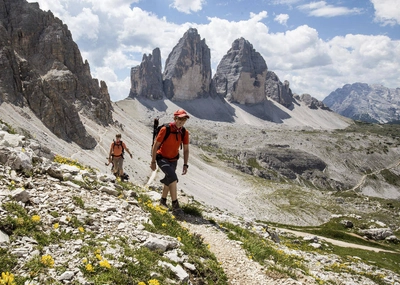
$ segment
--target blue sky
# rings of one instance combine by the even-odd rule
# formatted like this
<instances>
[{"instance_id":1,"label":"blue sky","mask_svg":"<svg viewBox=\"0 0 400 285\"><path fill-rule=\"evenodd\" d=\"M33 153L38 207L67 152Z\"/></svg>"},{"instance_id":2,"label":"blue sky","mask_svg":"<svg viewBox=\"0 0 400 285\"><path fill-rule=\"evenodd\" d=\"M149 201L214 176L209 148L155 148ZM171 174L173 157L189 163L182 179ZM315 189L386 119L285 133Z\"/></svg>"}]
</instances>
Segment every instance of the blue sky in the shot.
<instances>
[{"instance_id":1,"label":"blue sky","mask_svg":"<svg viewBox=\"0 0 400 285\"><path fill-rule=\"evenodd\" d=\"M150 54L155 47L160 48L163 64L178 41L189 28L196 28L211 50L211 63L214 75L219 62L229 49L234 40L244 36L263 57L269 69L277 74L281 81L288 80L293 92L299 94L307 93L322 101L331 92L347 83L361 82L371 84L380 84L392 88L400 87L400 0L335 0L317 1L295 0L233 0L229 1L209 0L36 0L27 2L38 2L42 10L50 10L67 25L84 58L90 63L92 76L106 82L112 102L128 97L130 86L130 70L141 62L143 54Z\"/></svg>"}]
</instances>

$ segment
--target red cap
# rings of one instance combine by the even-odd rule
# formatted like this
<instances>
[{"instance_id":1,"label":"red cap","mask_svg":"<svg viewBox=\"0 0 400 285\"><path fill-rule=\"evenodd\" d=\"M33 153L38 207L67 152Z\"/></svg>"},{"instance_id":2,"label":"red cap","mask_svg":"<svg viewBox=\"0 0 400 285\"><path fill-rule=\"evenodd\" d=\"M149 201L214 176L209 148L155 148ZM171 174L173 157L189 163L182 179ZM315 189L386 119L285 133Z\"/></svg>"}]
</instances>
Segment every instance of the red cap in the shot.
<instances>
[{"instance_id":1,"label":"red cap","mask_svg":"<svg viewBox=\"0 0 400 285\"><path fill-rule=\"evenodd\" d=\"M182 109L177 110L174 114L174 118L175 117L184 118L182 117L190 118L186 111Z\"/></svg>"}]
</instances>

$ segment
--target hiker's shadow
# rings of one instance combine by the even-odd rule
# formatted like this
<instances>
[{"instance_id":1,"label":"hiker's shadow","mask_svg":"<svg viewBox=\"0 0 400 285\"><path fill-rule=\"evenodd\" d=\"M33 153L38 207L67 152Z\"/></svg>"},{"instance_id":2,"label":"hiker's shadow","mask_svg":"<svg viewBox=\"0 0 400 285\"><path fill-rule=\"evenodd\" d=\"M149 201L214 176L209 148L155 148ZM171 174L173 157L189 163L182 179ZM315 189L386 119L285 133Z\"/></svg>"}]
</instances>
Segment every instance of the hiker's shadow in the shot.
<instances>
[{"instance_id":1,"label":"hiker's shadow","mask_svg":"<svg viewBox=\"0 0 400 285\"><path fill-rule=\"evenodd\" d=\"M211 225L216 224L215 222L209 219L207 219L201 216L188 214L189 213L183 213L185 214L178 216L180 217L176 217L177 220L184 222L190 223L196 225L207 225L207 224Z\"/></svg>"}]
</instances>

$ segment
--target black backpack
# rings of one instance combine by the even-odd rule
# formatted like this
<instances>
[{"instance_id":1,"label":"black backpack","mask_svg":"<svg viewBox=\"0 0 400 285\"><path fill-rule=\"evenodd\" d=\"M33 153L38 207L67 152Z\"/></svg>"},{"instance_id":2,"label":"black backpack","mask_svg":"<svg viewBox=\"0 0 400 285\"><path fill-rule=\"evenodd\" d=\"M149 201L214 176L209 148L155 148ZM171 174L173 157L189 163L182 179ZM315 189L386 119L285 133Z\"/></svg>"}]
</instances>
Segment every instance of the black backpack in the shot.
<instances>
[{"instance_id":1,"label":"black backpack","mask_svg":"<svg viewBox=\"0 0 400 285\"><path fill-rule=\"evenodd\" d=\"M157 118L154 119L153 132L153 134L152 149L154 144L155 139L160 131L162 127L166 127L166 133L160 145L160 147L168 137L169 136L171 132L170 128L170 124L168 123L160 125L159 124L159 119ZM183 126L181 132L181 142L183 143L186 132L186 130ZM182 143L181 145L181 150L182 148ZM177 132L172 132L175 133Z\"/></svg>"}]
</instances>

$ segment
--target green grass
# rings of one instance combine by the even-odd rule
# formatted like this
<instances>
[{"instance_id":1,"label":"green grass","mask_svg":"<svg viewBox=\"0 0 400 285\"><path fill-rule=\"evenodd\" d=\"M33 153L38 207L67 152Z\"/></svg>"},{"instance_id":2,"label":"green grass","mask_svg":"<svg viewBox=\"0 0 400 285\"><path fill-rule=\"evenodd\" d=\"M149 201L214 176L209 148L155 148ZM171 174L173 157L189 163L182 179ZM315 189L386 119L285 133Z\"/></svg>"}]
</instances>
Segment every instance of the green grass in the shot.
<instances>
[{"instance_id":1,"label":"green grass","mask_svg":"<svg viewBox=\"0 0 400 285\"><path fill-rule=\"evenodd\" d=\"M280 244L294 250L299 250L307 252L317 252L321 254L334 254L340 257L340 263L336 262L330 266L326 266L325 270L352 274L358 276L363 276L372 280L376 283L382 285L386 284L383 276L372 271L366 272L365 271L357 272L352 269L349 264L361 261L378 269L383 268L390 270L398 274L400 273L400 253L377 252L361 249L337 246L324 242L322 249L316 249L310 246L308 242L302 240L296 237L292 237L280 236ZM306 262L297 256L285 253L270 241L263 238L258 234L252 231L227 223L221 223L221 225L228 233L229 238L240 241L250 258L265 266L265 260L273 260L275 264L267 269L267 274L273 276L297 278L296 271L301 270L305 275L310 275ZM312 229L308 232L320 235L325 234L332 238L341 239L350 242L355 241L351 237L341 232L342 228L339 226L333 226L337 229L324 230ZM319 284L325 284L324 281L314 277ZM301 227L301 230L307 232L307 229ZM371 246L371 242L367 245Z\"/></svg>"},{"instance_id":2,"label":"green grass","mask_svg":"<svg viewBox=\"0 0 400 285\"><path fill-rule=\"evenodd\" d=\"M197 235L193 235L185 228L181 227L174 217L165 210L158 206L154 206L147 196L141 196L140 200L142 204L151 214L151 219L152 223L145 225L146 230L164 235L168 235L177 238L183 245L180 249L189 256L189 262L195 265L197 272L206 283L207 284L227 284L227 278L215 257L209 250L207 246L203 241L201 237ZM186 211L188 210L192 213L201 214L201 210L194 210L193 205L188 207L182 207Z\"/></svg>"},{"instance_id":3,"label":"green grass","mask_svg":"<svg viewBox=\"0 0 400 285\"><path fill-rule=\"evenodd\" d=\"M396 186L400 186L400 176L387 169L380 171L380 173L384 178L386 182L392 185Z\"/></svg>"},{"instance_id":4,"label":"green grass","mask_svg":"<svg viewBox=\"0 0 400 285\"><path fill-rule=\"evenodd\" d=\"M0 123L6 125L8 129L7 132L11 134L17 134L16 130L10 125L9 124L5 122L0 119Z\"/></svg>"},{"instance_id":5,"label":"green grass","mask_svg":"<svg viewBox=\"0 0 400 285\"><path fill-rule=\"evenodd\" d=\"M400 138L400 124L375 124L358 121L356 121L351 125L345 129L341 130L336 130L335 132L345 133L349 133L353 132L363 134L369 133L386 137L396 138Z\"/></svg>"},{"instance_id":6,"label":"green grass","mask_svg":"<svg viewBox=\"0 0 400 285\"><path fill-rule=\"evenodd\" d=\"M330 248L332 248L331 252L344 258L348 256L359 256L364 262L376 265L378 267L385 268L393 271L399 274L400 272L400 246L395 244L390 243L369 241L362 238L363 237L351 235L352 231L347 229L343 225L339 223L339 219L334 219L318 227L299 227L278 225L284 227L298 231L305 232L316 235L346 242L390 251L397 251L397 253L393 253L381 252L377 254L373 251L361 249L331 245ZM350 219L346 218L346 220L352 220L354 224L358 222L354 219Z\"/></svg>"},{"instance_id":7,"label":"green grass","mask_svg":"<svg viewBox=\"0 0 400 285\"><path fill-rule=\"evenodd\" d=\"M300 269L304 272L308 272L308 270L303 264L302 259L297 256L284 253L282 250L276 248L271 240L262 238L257 234L248 230L232 224L224 222L219 225L228 231L228 237L233 240L237 240L241 242L243 247L246 251L248 258L252 259L264 266L269 265L268 271L270 271L285 277L290 277L297 280L296 269ZM266 260L274 260L274 265L267 264Z\"/></svg>"},{"instance_id":8,"label":"green grass","mask_svg":"<svg viewBox=\"0 0 400 285\"><path fill-rule=\"evenodd\" d=\"M81 197L75 196L74 195L73 200L74 204L82 209L84 209L85 208L83 199Z\"/></svg>"},{"instance_id":9,"label":"green grass","mask_svg":"<svg viewBox=\"0 0 400 285\"><path fill-rule=\"evenodd\" d=\"M90 282L95 285L109 284L122 285L143 282L155 284L169 284L168 278L172 280L176 278L171 270L159 265L159 261L172 262L163 256L163 252L152 251L142 246L138 247L135 241L129 241L123 236L116 238L105 236L101 238L96 238L97 234L84 230L84 224L73 215L69 216L68 223L75 228L82 228L82 232L76 231L66 231L54 225L50 231L43 231L38 215L34 220L21 205L12 202L1 205L8 215L0 221L1 228L7 228L11 240L18 236L29 236L37 241L37 248L41 254L34 257L23 265L24 269L31 273L28 277L15 276L16 285L21 285L37 276L48 276L48 270L54 270L60 274L68 268L68 264L59 264L54 267L43 262L44 250L46 246L59 244L63 244L65 240L76 239L85 239L85 245L79 249L79 257L83 259L79 269ZM139 203L142 208L151 214L151 223L145 224L146 230L158 234L172 236L180 245L180 249L188 258L188 262L195 265L197 271L192 273L193 278L204 280L204 284L227 285L227 278L223 270L213 254L208 249L201 236L192 234L185 228L168 212L153 204L147 196L140 194ZM11 272L17 265L17 258L5 249L0 249L0 270ZM203 213L197 204L193 203L183 206L184 211L188 214L201 217ZM113 248L124 254L116 256L103 253L105 240ZM41 284L61 284L60 282L49 277L41 277ZM74 197L74 203L83 206L80 197ZM123 264L119 267L110 266L116 262ZM58 216L53 211L52 216Z\"/></svg>"},{"instance_id":10,"label":"green grass","mask_svg":"<svg viewBox=\"0 0 400 285\"><path fill-rule=\"evenodd\" d=\"M247 163L250 167L258 169L263 169L263 168L258 162L256 158L249 158L247 161Z\"/></svg>"}]
</instances>

